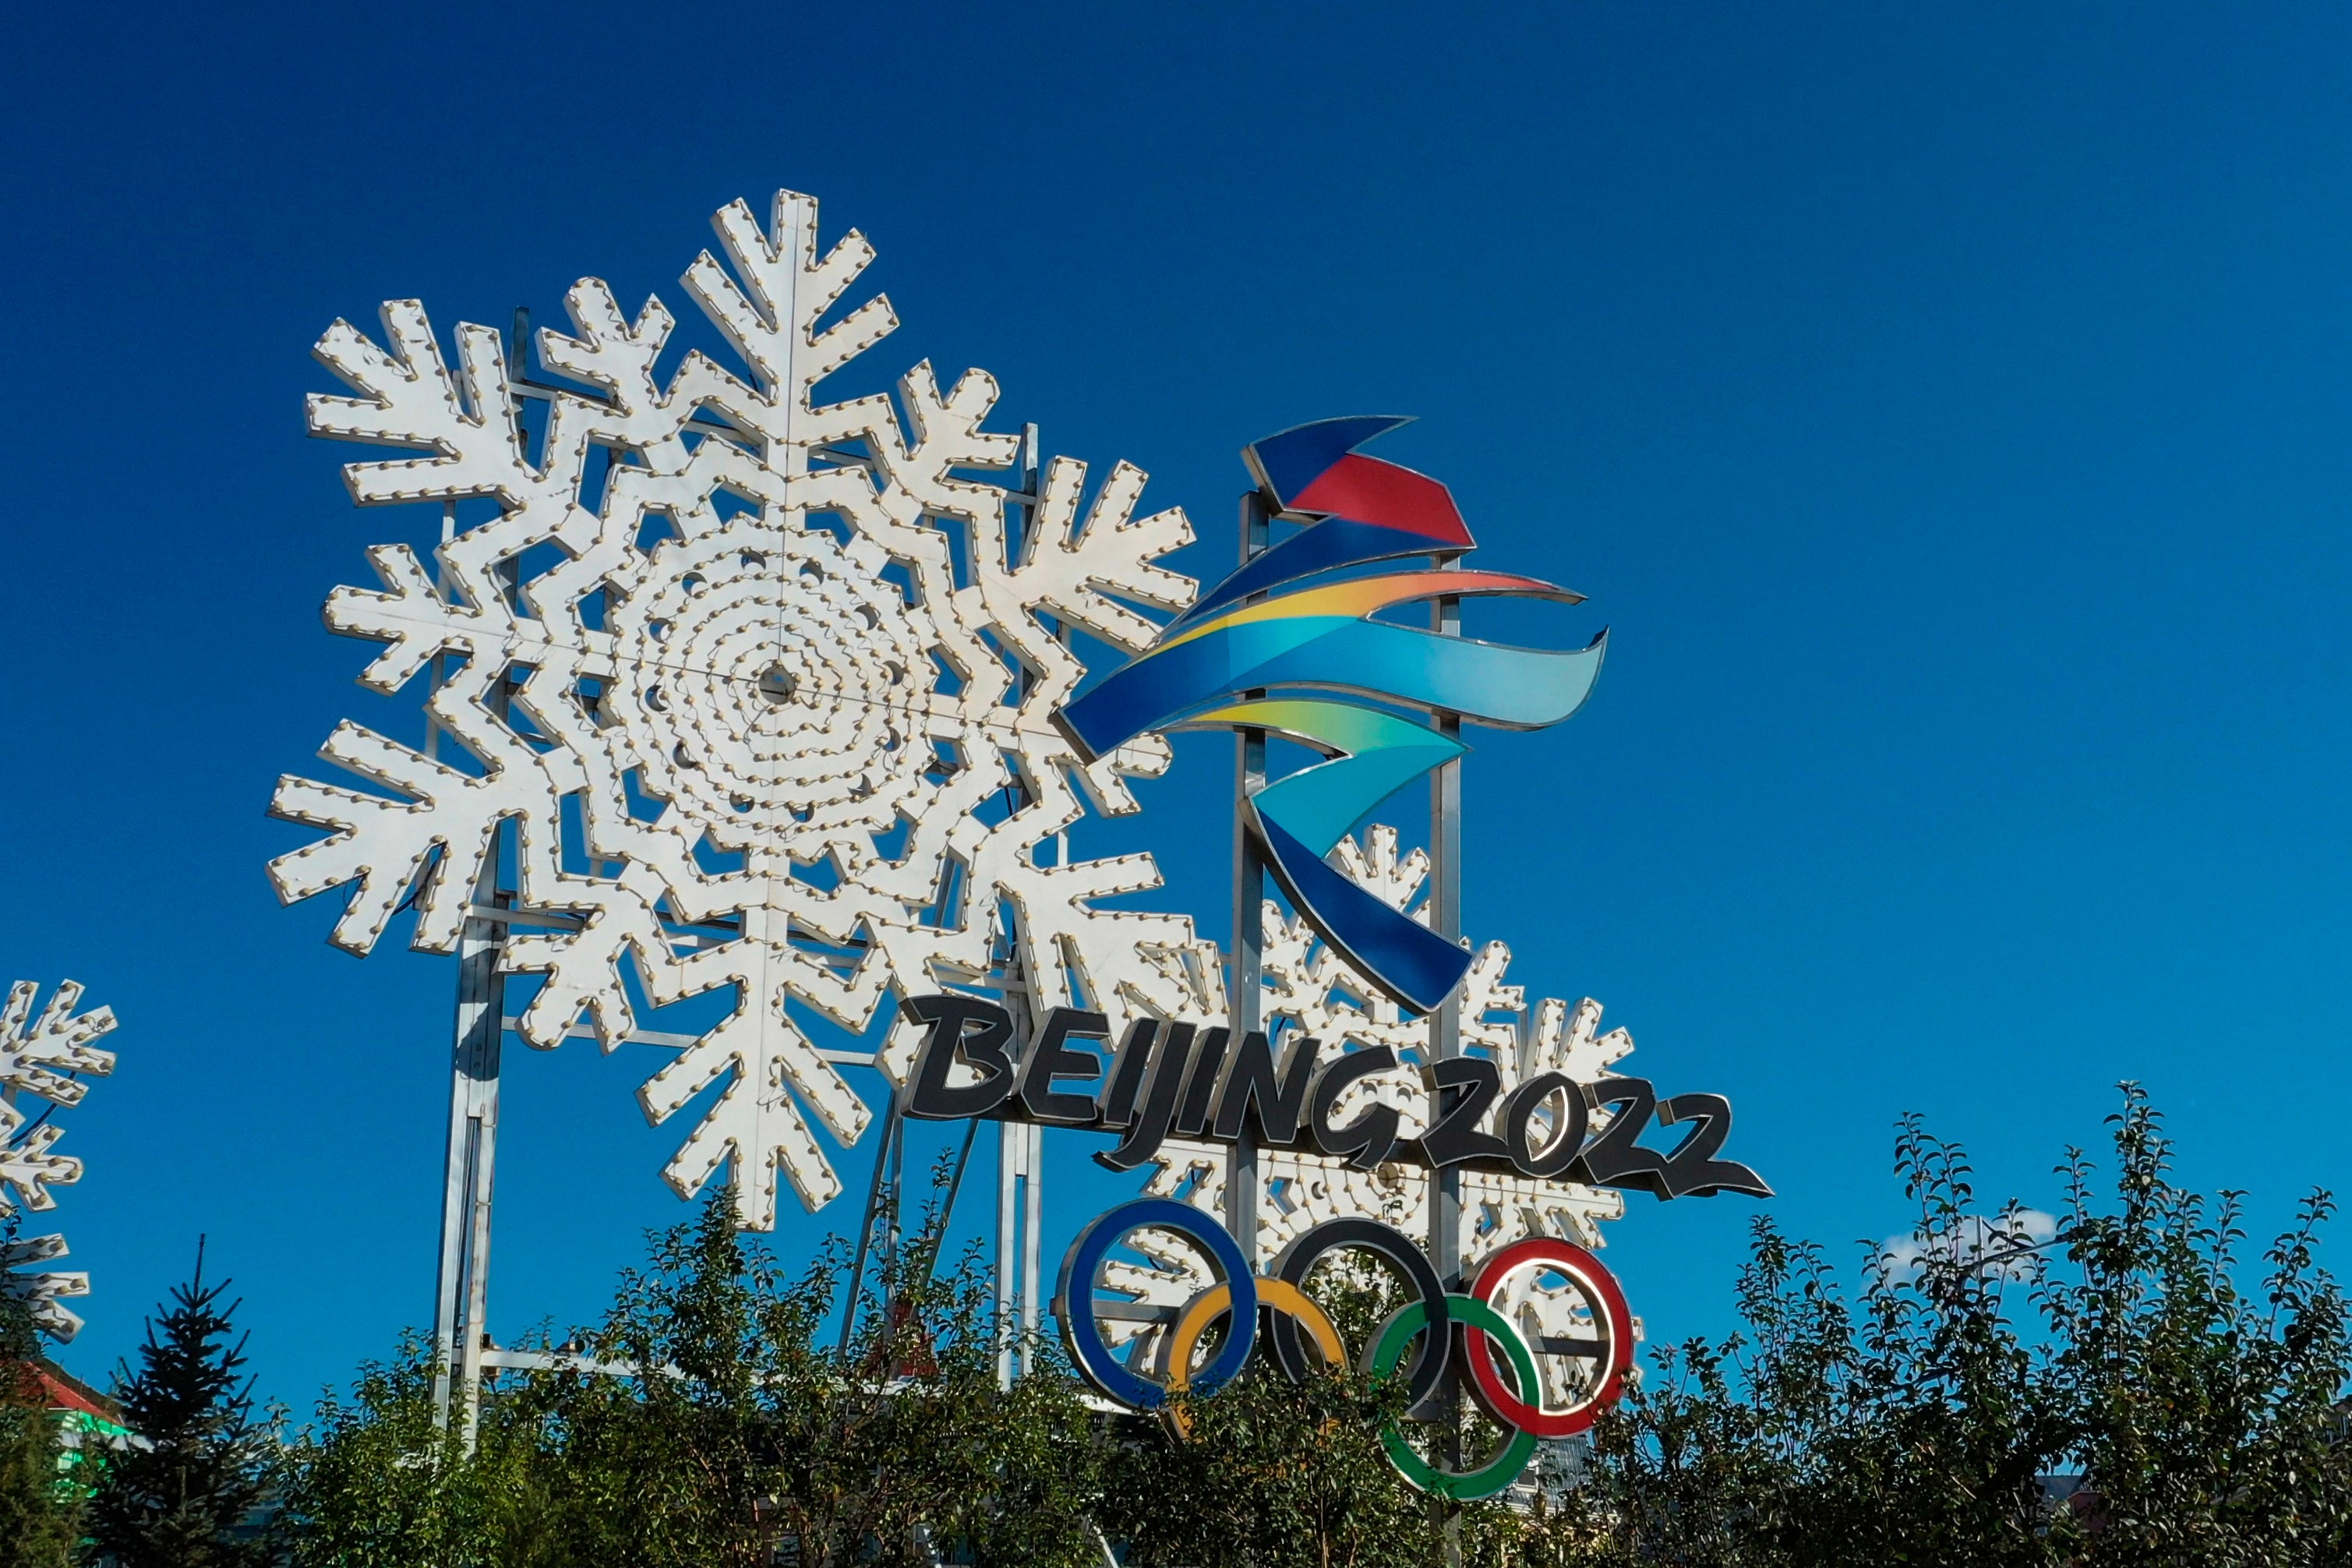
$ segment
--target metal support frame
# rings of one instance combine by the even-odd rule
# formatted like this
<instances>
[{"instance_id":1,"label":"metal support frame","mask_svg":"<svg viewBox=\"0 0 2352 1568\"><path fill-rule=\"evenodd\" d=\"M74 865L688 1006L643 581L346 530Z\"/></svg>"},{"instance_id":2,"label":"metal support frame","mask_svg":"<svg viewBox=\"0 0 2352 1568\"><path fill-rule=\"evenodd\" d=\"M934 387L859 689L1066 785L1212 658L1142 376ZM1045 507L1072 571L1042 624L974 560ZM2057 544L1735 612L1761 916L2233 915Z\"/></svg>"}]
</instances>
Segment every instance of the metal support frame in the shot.
<instances>
[{"instance_id":1,"label":"metal support frame","mask_svg":"<svg viewBox=\"0 0 2352 1568\"><path fill-rule=\"evenodd\" d=\"M1445 763L1432 776L1430 807L1430 930L1456 942L1461 939L1462 796L1461 760L1457 757ZM1459 1268L1461 1201L1459 1167L1449 1167L1433 1174L1431 1185L1430 1247L1433 1259L1449 1281ZM1429 1016L1431 1060L1442 1060L1460 1054L1461 1026L1459 989ZM1459 637L1462 631L1459 598L1447 595L1433 601L1433 629L1442 636ZM1460 716L1442 711L1434 716L1439 731L1452 739L1460 736ZM1440 568L1453 566L1458 558L1447 556L1434 561Z\"/></svg>"},{"instance_id":2,"label":"metal support frame","mask_svg":"<svg viewBox=\"0 0 2352 1568\"><path fill-rule=\"evenodd\" d=\"M1043 1183L1042 1127L1007 1122L999 1126L994 1295L999 1339L997 1373L1000 1386L1009 1388L1016 1376L1030 1372L1035 1338L1042 1322L1041 1289ZM1024 424L1015 467L1021 489L1008 493L1008 512L1018 516L1018 527L1007 526L1008 547L1016 561L1025 551L1042 494L1040 426ZM1004 966L1009 975L1018 973L1018 984L1006 986L1005 1003L1015 1020L1018 1039L1033 1038L1037 977L1020 972L1022 943L1013 941ZM1068 861L1066 836L1056 836L1056 863ZM1066 628L1058 628L1055 637L1066 640Z\"/></svg>"},{"instance_id":3,"label":"metal support frame","mask_svg":"<svg viewBox=\"0 0 2352 1568\"><path fill-rule=\"evenodd\" d=\"M1462 935L1462 764L1458 756L1443 764L1432 777L1430 803L1430 930L1457 942ZM1461 1289L1461 1178L1459 1166L1432 1172L1429 1186L1429 1253L1448 1289ZM1429 1017L1431 1061L1442 1060L1462 1053L1459 987ZM1448 1468L1459 1470L1462 1461L1459 1388L1453 1386L1444 1405L1442 1442ZM1433 601L1432 629L1442 636L1462 636L1460 598L1449 595ZM1444 1526L1444 1552L1448 1568L1461 1563L1458 1516L1450 1512ZM1437 729L1451 739L1460 737L1460 716L1442 711L1434 715ZM1433 557L1433 566L1443 570L1458 565L1458 556Z\"/></svg>"},{"instance_id":4,"label":"metal support frame","mask_svg":"<svg viewBox=\"0 0 2352 1568\"><path fill-rule=\"evenodd\" d=\"M895 1252L899 1231L898 1220L904 1140L903 1093L894 1092L880 1130L869 1187L843 1307L838 1349L845 1356L852 1345L867 1258L882 1205L887 1201L890 1205L890 1233L885 1248Z\"/></svg>"},{"instance_id":5,"label":"metal support frame","mask_svg":"<svg viewBox=\"0 0 2352 1568\"><path fill-rule=\"evenodd\" d=\"M499 1110L503 1010L502 929L492 922L468 919L461 933L436 1321L434 1398L436 1426L446 1431L454 1416L469 1450L477 1429L484 1349L495 1155ZM486 863L478 899L493 903L509 896L496 887L496 858Z\"/></svg>"},{"instance_id":6,"label":"metal support frame","mask_svg":"<svg viewBox=\"0 0 2352 1568\"><path fill-rule=\"evenodd\" d=\"M1002 1333L998 1359L999 1385L1009 1387L1015 1377L1030 1373L1034 1339L1041 1326L1042 1127L1007 1122L999 1126L999 1184L996 1302ZM1021 1032L1025 1038L1031 1033L1024 1024Z\"/></svg>"},{"instance_id":7,"label":"metal support frame","mask_svg":"<svg viewBox=\"0 0 2352 1568\"><path fill-rule=\"evenodd\" d=\"M503 953L514 895L501 884L506 823L493 826L490 852L483 861L471 899L475 910L462 924L458 947L450 1104L437 1277L434 1361L434 1412L436 1429L448 1430L454 1417L469 1453L476 1438L487 1336L486 1317L497 1133L499 1117L501 1059L505 1025ZM510 692L503 671L489 688L492 711L503 717ZM445 545L457 535L453 503L445 508L441 537ZM437 753L438 728L428 719L426 756ZM446 679L446 667L436 659L433 679L436 688Z\"/></svg>"},{"instance_id":8,"label":"metal support frame","mask_svg":"<svg viewBox=\"0 0 2352 1568\"><path fill-rule=\"evenodd\" d=\"M1228 1002L1230 1026L1237 1039L1262 1026L1263 903L1265 870L1264 854L1250 823L1248 801L1266 781L1266 732L1254 727L1236 731L1233 840L1233 916ZM1258 1154L1245 1130L1236 1137L1228 1156L1223 1222L1255 1272L1258 1265ZM1270 545L1271 518L1263 497L1255 489L1242 496L1239 505L1239 563L1244 565Z\"/></svg>"}]
</instances>

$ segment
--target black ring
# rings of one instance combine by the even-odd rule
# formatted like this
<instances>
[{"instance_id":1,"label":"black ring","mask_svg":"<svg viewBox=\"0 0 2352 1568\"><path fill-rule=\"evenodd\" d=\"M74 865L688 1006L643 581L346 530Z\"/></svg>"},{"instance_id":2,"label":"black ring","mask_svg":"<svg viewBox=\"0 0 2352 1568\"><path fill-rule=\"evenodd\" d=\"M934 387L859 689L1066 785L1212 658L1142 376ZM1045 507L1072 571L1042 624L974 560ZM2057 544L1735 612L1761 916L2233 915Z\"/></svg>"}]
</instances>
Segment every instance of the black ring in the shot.
<instances>
[{"instance_id":1,"label":"black ring","mask_svg":"<svg viewBox=\"0 0 2352 1568\"><path fill-rule=\"evenodd\" d=\"M1273 1276L1302 1289L1312 1268L1332 1250L1351 1249L1370 1251L1393 1266L1420 1295L1432 1330L1423 1333L1409 1379L1409 1408L1418 1410L1436 1393L1449 1368L1453 1334L1447 1323L1446 1288L1430 1259L1412 1240L1391 1226L1369 1217L1352 1216L1328 1220L1312 1227L1284 1248L1273 1264ZM1309 1363L1296 1323L1286 1314L1273 1314L1264 1331L1277 1364L1289 1379L1302 1382L1319 1363Z\"/></svg>"}]
</instances>

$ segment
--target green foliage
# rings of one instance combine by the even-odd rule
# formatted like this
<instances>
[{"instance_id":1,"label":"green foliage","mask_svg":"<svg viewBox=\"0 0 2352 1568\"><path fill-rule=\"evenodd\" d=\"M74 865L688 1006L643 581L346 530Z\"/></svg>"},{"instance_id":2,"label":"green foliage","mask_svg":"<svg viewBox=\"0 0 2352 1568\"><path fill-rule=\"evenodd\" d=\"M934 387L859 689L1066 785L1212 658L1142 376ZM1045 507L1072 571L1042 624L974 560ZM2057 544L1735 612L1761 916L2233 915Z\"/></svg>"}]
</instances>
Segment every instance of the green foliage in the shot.
<instances>
[{"instance_id":1,"label":"green foliage","mask_svg":"<svg viewBox=\"0 0 2352 1568\"><path fill-rule=\"evenodd\" d=\"M200 1247L195 1277L173 1291L172 1303L150 1320L137 1370L117 1394L136 1443L109 1452L98 1471L88 1520L94 1559L123 1568L248 1568L270 1562L269 1545L253 1534L252 1524L268 1489L270 1459L268 1434L255 1421L249 1383L241 1378L244 1340L229 1342L235 1303L222 1304L228 1282L204 1285Z\"/></svg>"},{"instance_id":2,"label":"green foliage","mask_svg":"<svg viewBox=\"0 0 2352 1568\"><path fill-rule=\"evenodd\" d=\"M476 1453L467 1457L458 1437L435 1429L432 1367L426 1345L407 1335L394 1362L365 1365L349 1400L328 1395L308 1440L289 1453L283 1515L298 1528L298 1560L352 1568L478 1568L501 1561L535 1562L529 1554L500 1558L492 1542L531 1542L539 1507L532 1464L534 1435L509 1401L493 1399L485 1405Z\"/></svg>"},{"instance_id":3,"label":"green foliage","mask_svg":"<svg viewBox=\"0 0 2352 1568\"><path fill-rule=\"evenodd\" d=\"M1111 1468L1103 1523L1113 1536L1129 1543L1128 1562L1139 1568L1208 1563L1360 1568L1429 1562L1442 1548L1442 1521L1424 1500L1403 1485L1381 1447L1378 1428L1396 1414L1402 1392L1398 1379L1378 1386L1349 1373L1322 1373L1295 1387L1259 1358L1244 1375L1213 1397L1186 1403L1191 1436L1180 1438L1159 1422L1133 1422Z\"/></svg>"},{"instance_id":4,"label":"green foliage","mask_svg":"<svg viewBox=\"0 0 2352 1568\"><path fill-rule=\"evenodd\" d=\"M2327 1194L2314 1194L2299 1206L2298 1224L2268 1248L2259 1296L2242 1294L2234 1278L2243 1239L2240 1193L2224 1193L2212 1207L2168 1181L2170 1149L2155 1117L2135 1095L2117 1122L2121 1205L2114 1214L2093 1213L2087 1200L2088 1171L2078 1153L2066 1165L2074 1210L2070 1252L2083 1270L2078 1290L2053 1293L2047 1307L2064 1347L2054 1370L2080 1411L2082 1462L2097 1484L2094 1522L2104 1561L2134 1563L2339 1563L2352 1559L2352 1460L2341 1397L2352 1352L2344 1297L2315 1263L2315 1235L2335 1208Z\"/></svg>"},{"instance_id":5,"label":"green foliage","mask_svg":"<svg viewBox=\"0 0 2352 1568\"><path fill-rule=\"evenodd\" d=\"M905 1245L882 1247L878 1279L866 1293L846 1345L826 1333L841 1272L837 1248L790 1279L749 1250L734 1226L731 1197L707 1209L699 1226L660 1239L650 1268L625 1277L618 1302L591 1347L597 1359L650 1370L626 1380L572 1372L536 1383L521 1397L562 1462L548 1469L552 1519L572 1561L691 1564L763 1563L779 1540L796 1541L803 1563L929 1562L931 1552L960 1552L978 1562L1084 1563L1095 1548L1082 1514L1093 1423L1066 1378L1051 1372L998 1390L993 1308L975 1257L966 1256L941 1279L932 1270L942 1217L934 1207ZM648 1492L677 1501L652 1519L644 1505Z\"/></svg>"},{"instance_id":6,"label":"green foliage","mask_svg":"<svg viewBox=\"0 0 2352 1568\"><path fill-rule=\"evenodd\" d=\"M999 1391L993 1306L972 1255L935 1278L941 1217L934 1206L902 1244L886 1243L845 1344L830 1328L843 1273L838 1247L787 1278L735 1229L733 1193L719 1193L696 1223L656 1237L647 1267L626 1273L604 1324L580 1339L586 1356L613 1371L508 1374L486 1392L474 1454L432 1428L431 1368L415 1347L392 1367L371 1368L349 1403L331 1403L292 1460L289 1510L298 1563L339 1568L554 1564L677 1568L764 1564L787 1547L804 1563L1099 1563L1100 1545L1088 1517L1101 1450L1097 1422L1050 1354L1035 1374Z\"/></svg>"},{"instance_id":7,"label":"green foliage","mask_svg":"<svg viewBox=\"0 0 2352 1568\"><path fill-rule=\"evenodd\" d=\"M1381 1429L1402 1417L1407 1395L1402 1377L1374 1380L1353 1369L1328 1369L1295 1386L1261 1357L1214 1397L1182 1402L1187 1436L1157 1420L1123 1422L1122 1440L1108 1467L1101 1520L1111 1538L1124 1542L1130 1568L1184 1568L1197 1564L1248 1564L1257 1568L1407 1568L1446 1562L1449 1549L1471 1564L1508 1561L1531 1537L1535 1526L1501 1501L1450 1506L1416 1491L1401 1478L1382 1445ZM1310 1288L1348 1345L1370 1344L1402 1292L1386 1274L1340 1255L1319 1266ZM1490 1452L1496 1434L1473 1412L1465 1411L1458 1437L1463 1453Z\"/></svg>"},{"instance_id":8,"label":"green foliage","mask_svg":"<svg viewBox=\"0 0 2352 1568\"><path fill-rule=\"evenodd\" d=\"M1261 1363L1215 1396L1184 1403L1189 1436L1160 1420L1092 1414L1052 1345L1031 1346L1035 1372L999 1391L997 1319L975 1254L939 1268L937 1206L882 1256L845 1343L838 1331L842 1249L788 1277L734 1229L731 1193L663 1237L579 1348L611 1371L504 1374L486 1391L473 1453L433 1430L430 1368L416 1345L329 1405L290 1462L287 1494L297 1562L336 1568L658 1568L772 1563L781 1551L805 1564L1101 1564L1109 1542L1130 1568L1811 1568L1815 1565L2311 1565L2352 1563L2352 1452L2340 1400L2352 1363L2352 1322L2314 1250L2331 1202L2315 1194L2243 1291L2238 1197L2210 1204L2174 1186L2159 1120L2133 1089L2115 1120L2113 1193L2102 1198L2079 1152L2062 1166L2071 1197L2054 1241L2034 1241L2014 1212L1985 1217L1964 1152L1906 1121L1895 1151L1923 1245L1901 1268L1871 1247L1859 1289L1846 1294L1822 1252L1760 1220L1738 1286L1740 1335L1657 1348L1651 1373L1596 1429L1580 1487L1458 1507L1414 1492L1390 1465L1379 1431L1400 1414L1402 1385L1337 1368L1294 1386ZM1329 1259L1312 1287L1350 1347L1371 1342L1400 1294L1382 1272ZM1465 1454L1486 1452L1495 1435L1465 1409L1456 1436ZM2082 1478L2070 1501L2050 1478Z\"/></svg>"},{"instance_id":9,"label":"green foliage","mask_svg":"<svg viewBox=\"0 0 2352 1568\"><path fill-rule=\"evenodd\" d=\"M33 1369L40 1354L40 1340L26 1301L0 1288L0 1568L66 1568L79 1533L79 1501L78 1490L60 1480L61 1447L58 1421L47 1410ZM13 1237L13 1213L9 1228L0 1240Z\"/></svg>"},{"instance_id":10,"label":"green foliage","mask_svg":"<svg viewBox=\"0 0 2352 1568\"><path fill-rule=\"evenodd\" d=\"M2081 1152L2067 1155L2070 1203L2050 1259L2011 1223L1980 1226L1965 1155L1906 1119L1895 1156L1927 1243L1915 1270L1894 1268L1873 1248L1857 1303L1847 1304L1817 1247L1788 1241L1762 1219L1739 1288L1746 1332L1718 1345L1695 1342L1660 1351L1655 1373L1598 1427L1593 1477L1548 1542L1555 1562L1601 1564L2323 1564L2352 1561L2352 1458L2338 1403L2352 1364L2343 1298L2315 1261L2313 1235L2333 1207L2325 1194L2305 1200L2298 1225L2273 1247L2259 1300L2238 1290L2239 1195L2211 1205L2169 1182L2170 1148L2157 1115L2131 1086L2114 1125L2115 1194L2103 1207ZM2079 1476L2082 1489L2060 1502L2042 1477Z\"/></svg>"}]
</instances>

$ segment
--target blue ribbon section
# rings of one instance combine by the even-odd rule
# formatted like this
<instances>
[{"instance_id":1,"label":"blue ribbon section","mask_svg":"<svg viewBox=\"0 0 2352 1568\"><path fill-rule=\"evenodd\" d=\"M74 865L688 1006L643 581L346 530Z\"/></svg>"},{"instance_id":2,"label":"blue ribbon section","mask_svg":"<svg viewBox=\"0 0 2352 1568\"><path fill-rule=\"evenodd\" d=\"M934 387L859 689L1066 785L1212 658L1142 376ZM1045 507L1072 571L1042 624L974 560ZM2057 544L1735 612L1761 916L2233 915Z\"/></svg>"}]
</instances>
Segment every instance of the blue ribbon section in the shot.
<instances>
[{"instance_id":1,"label":"blue ribbon section","mask_svg":"<svg viewBox=\"0 0 2352 1568\"><path fill-rule=\"evenodd\" d=\"M1323 750L1328 758L1260 788L1250 796L1251 820L1284 890L1332 949L1401 1005L1423 1014L1440 1006L1466 973L1472 954L1353 884L1322 858L1379 802L1465 752L1459 742L1379 703L1433 709L1484 724L1532 730L1567 720L1590 696L1604 658L1606 631L1579 650L1528 648L1473 641L1370 618L1395 605L1458 593L1576 598L1541 582L1496 574L1415 570L1338 578L1346 569L1409 556L1454 556L1474 545L1443 485L1409 470L1353 455L1356 447L1405 421L1375 417L1317 422L1257 443L1244 455L1278 512L1343 504L1368 516L1325 515L1241 567L1162 630L1157 644L1057 710L1055 721L1089 761L1154 729L1204 726L1270 730Z\"/></svg>"}]
</instances>

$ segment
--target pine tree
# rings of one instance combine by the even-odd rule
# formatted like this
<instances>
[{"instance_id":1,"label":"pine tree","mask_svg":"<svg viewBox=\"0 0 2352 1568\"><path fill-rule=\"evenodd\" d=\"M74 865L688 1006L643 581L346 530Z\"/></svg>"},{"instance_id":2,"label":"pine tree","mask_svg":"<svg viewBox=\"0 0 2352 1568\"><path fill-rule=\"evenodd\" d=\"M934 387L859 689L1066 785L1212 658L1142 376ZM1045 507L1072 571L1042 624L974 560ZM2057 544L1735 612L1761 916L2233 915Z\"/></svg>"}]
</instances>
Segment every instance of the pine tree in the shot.
<instances>
[{"instance_id":1,"label":"pine tree","mask_svg":"<svg viewBox=\"0 0 2352 1568\"><path fill-rule=\"evenodd\" d=\"M118 1395L137 1443L110 1456L90 1502L89 1525L96 1559L119 1568L257 1568L271 1560L267 1543L251 1538L246 1528L267 1492L269 1473L264 1436L255 1422L250 1381L240 1381L245 1341L229 1342L236 1302L222 1305L228 1282L204 1285L202 1242L193 1281L173 1290L172 1304L150 1320L138 1373L124 1381Z\"/></svg>"},{"instance_id":2,"label":"pine tree","mask_svg":"<svg viewBox=\"0 0 2352 1568\"><path fill-rule=\"evenodd\" d=\"M59 1480L60 1443L57 1419L47 1408L35 1372L40 1343L29 1310L21 1299L0 1287L0 1568L67 1568L79 1531L74 1496Z\"/></svg>"}]
</instances>

